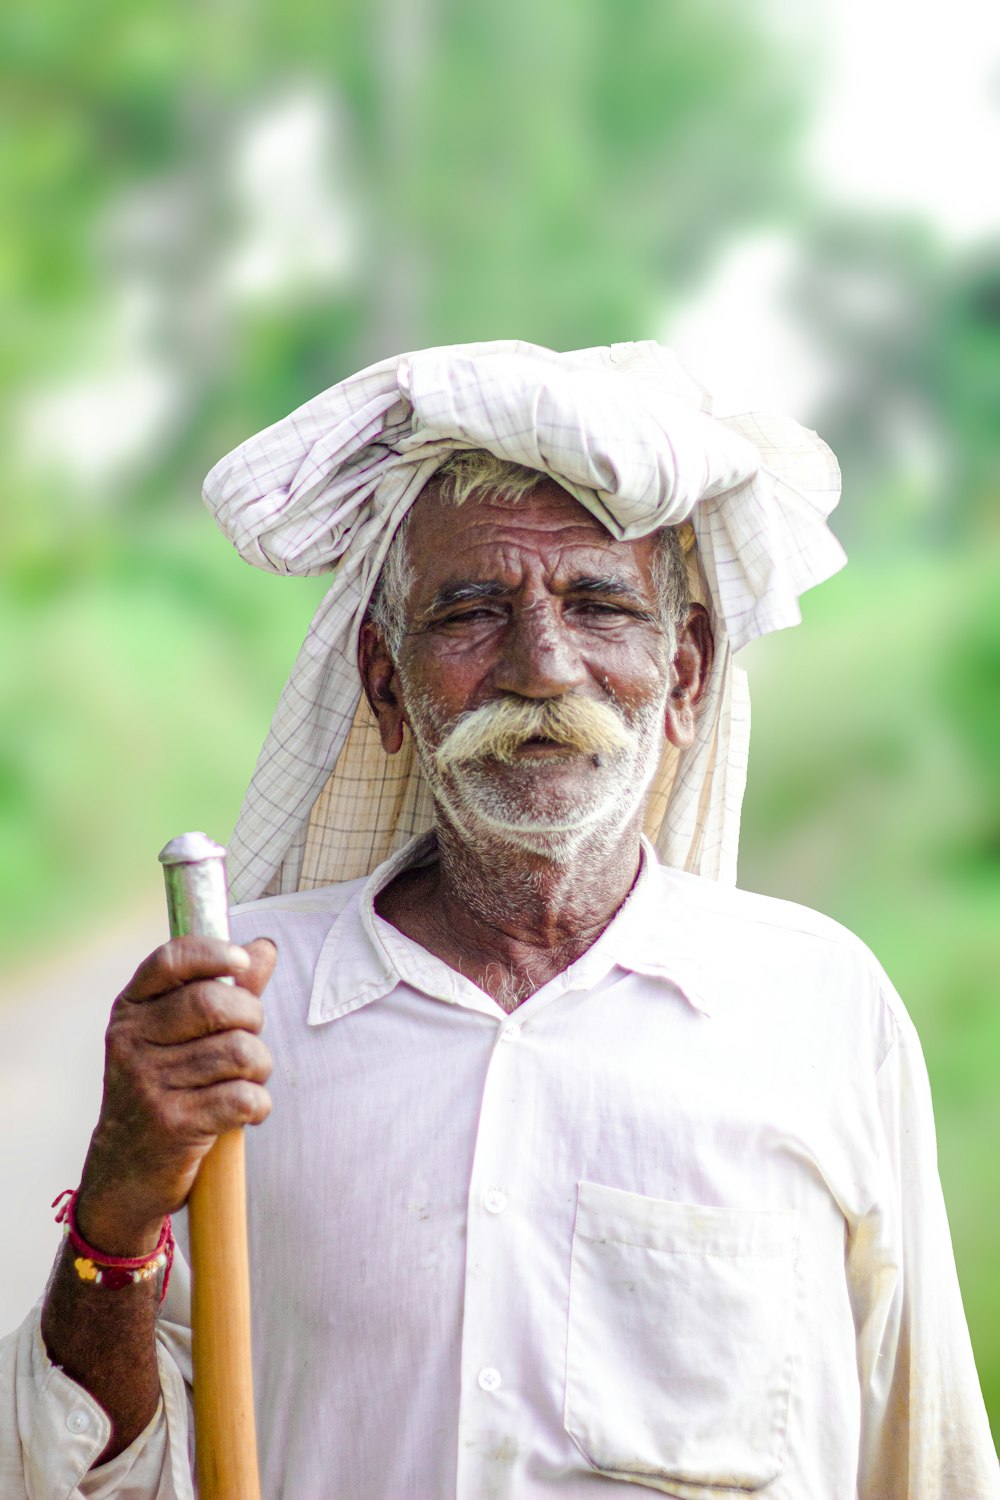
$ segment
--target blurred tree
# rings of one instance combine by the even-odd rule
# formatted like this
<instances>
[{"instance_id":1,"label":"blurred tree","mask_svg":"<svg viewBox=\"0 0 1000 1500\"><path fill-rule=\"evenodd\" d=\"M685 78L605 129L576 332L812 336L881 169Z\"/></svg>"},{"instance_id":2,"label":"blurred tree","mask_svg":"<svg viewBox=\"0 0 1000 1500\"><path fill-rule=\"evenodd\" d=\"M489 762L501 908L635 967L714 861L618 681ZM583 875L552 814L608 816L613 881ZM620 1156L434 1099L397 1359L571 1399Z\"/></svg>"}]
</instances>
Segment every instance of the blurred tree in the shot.
<instances>
[{"instance_id":1,"label":"blurred tree","mask_svg":"<svg viewBox=\"0 0 1000 1500\"><path fill-rule=\"evenodd\" d=\"M995 244L949 253L926 225L881 217L835 216L826 211L803 234L796 305L822 354L831 394L811 418L842 459L845 496L833 520L852 557L852 567L804 602L808 629L766 642L754 663L754 740L742 843L741 882L827 910L870 943L900 988L924 1043L938 1113L940 1158L966 1302L988 1409L1000 1415L1000 1300L990 1268L1000 1253L1000 1229L983 1205L996 1199L996 1169L988 1147L1000 1128L1000 1105L995 1084L1000 1028L996 999L1000 936L996 915L1000 901L1000 630L995 549L1000 491L1000 255Z\"/></svg>"},{"instance_id":2,"label":"blurred tree","mask_svg":"<svg viewBox=\"0 0 1000 1500\"><path fill-rule=\"evenodd\" d=\"M94 373L116 335L153 358L173 389L149 452L126 465L129 493L164 500L242 433L284 411L360 362L424 342L515 334L560 346L648 335L651 322L736 227L773 209L788 196L791 148L805 104L800 68L748 13L730 0L664 6L651 0L465 6L451 0L390 0L331 9L307 0L276 8L237 3L171 11L108 0L64 17L19 3L4 20L6 151L0 169L9 210L5 229L12 340L4 373L7 387L21 390L73 370ZM317 101L320 156L312 208L354 221L352 255L327 276L247 292L233 268L263 220L288 218L299 136L258 165L255 203L243 191L253 137L295 97ZM282 246L294 274L295 246Z\"/></svg>"},{"instance_id":3,"label":"blurred tree","mask_svg":"<svg viewBox=\"0 0 1000 1500\"><path fill-rule=\"evenodd\" d=\"M830 395L815 419L836 451L846 456L845 495L837 526L850 538L893 549L996 535L1000 490L1000 246L984 245L962 254L947 253L926 223L888 217L824 215L802 236L800 276L793 295L796 309L815 340L833 380Z\"/></svg>"},{"instance_id":4,"label":"blurred tree","mask_svg":"<svg viewBox=\"0 0 1000 1500\"><path fill-rule=\"evenodd\" d=\"M245 723L250 751L281 678L270 640L294 639L307 598L222 569L207 524L189 500L220 453L364 362L425 343L516 335L562 347L649 336L668 302L737 227L787 199L796 123L805 107L801 69L736 0L663 6L656 0L564 0L469 6L454 0L380 0L374 5L260 5L244 0L170 9L124 0L43 9L15 0L0 22L3 71L0 185L7 207L0 244L6 291L4 479L12 499L0 571L7 584L4 622L29 648L9 655L2 679L9 735L0 757L0 806L10 825L0 922L18 945L81 891L92 837L109 823L109 798L147 807L151 827L172 797L232 781L232 793L208 799L207 823L228 823L245 764L223 749ZM191 661L224 651L227 682L240 681L240 650L272 664L228 703L229 732L210 736L212 749L164 750L169 727L195 708L172 665L182 635ZM128 770L110 776L93 752L111 737L132 747ZM190 516L196 535L175 538L173 516ZM108 852L133 868L119 836Z\"/></svg>"},{"instance_id":5,"label":"blurred tree","mask_svg":"<svg viewBox=\"0 0 1000 1500\"><path fill-rule=\"evenodd\" d=\"M946 430L950 457L948 478L954 529L963 531L973 540L995 543L1000 525L1000 242L983 246L951 263L943 276L936 310L938 318L926 364L928 398L940 412Z\"/></svg>"},{"instance_id":6,"label":"blurred tree","mask_svg":"<svg viewBox=\"0 0 1000 1500\"><path fill-rule=\"evenodd\" d=\"M97 833L106 841L118 806L142 807L142 825L110 836L106 898L128 886L141 847L182 803L219 831L230 823L253 749L315 590L274 589L214 550L211 530L191 500L207 467L246 435L370 360L422 343L514 335L566 347L651 334L669 303L741 225L787 202L806 91L800 61L736 0L563 0L470 6L455 0L383 0L332 7L308 0L273 7L242 0L162 9L144 0L95 0L83 10L14 0L0 21L3 67L0 185L7 208L0 239L8 344L0 375L6 423L3 469L11 502L0 573L7 583L4 623L24 644L1 673L9 734L0 758L0 805L11 831L1 869L0 928L19 945L73 901L82 917L96 887L85 877ZM224 660L225 697L177 675L181 640L190 663ZM178 748L172 727L200 716L200 743ZM125 765L103 763L112 734ZM260 664L244 683L240 661ZM192 536L173 533L190 516Z\"/></svg>"}]
</instances>

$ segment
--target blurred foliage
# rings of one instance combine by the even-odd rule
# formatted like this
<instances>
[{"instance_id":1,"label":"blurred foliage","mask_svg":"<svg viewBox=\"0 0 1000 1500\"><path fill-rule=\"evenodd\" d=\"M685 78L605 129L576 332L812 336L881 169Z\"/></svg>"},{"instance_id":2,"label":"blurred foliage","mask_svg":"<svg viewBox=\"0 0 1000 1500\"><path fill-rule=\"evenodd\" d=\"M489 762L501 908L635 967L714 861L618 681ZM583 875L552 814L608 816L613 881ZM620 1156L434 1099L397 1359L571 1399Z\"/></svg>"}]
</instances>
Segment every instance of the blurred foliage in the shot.
<instances>
[{"instance_id":1,"label":"blurred foliage","mask_svg":"<svg viewBox=\"0 0 1000 1500\"><path fill-rule=\"evenodd\" d=\"M815 62L736 0L561 0L470 5L453 0L382 0L329 7L307 0L267 7L245 0L157 8L145 0L98 0L77 9L13 0L0 20L0 182L7 211L0 236L5 544L0 554L2 742L0 746L0 933L18 962L67 946L81 926L143 894L158 900L157 848L185 826L225 836L320 585L254 574L214 534L196 499L202 475L225 450L352 370L403 348L458 339L519 336L563 348L654 335L731 239L756 224L781 225L800 245L794 307L830 375L824 408L807 414L843 459L846 495L836 521L854 565L806 603L806 628L751 649L756 721L742 864L743 883L828 909L871 942L902 990L923 1035L939 1113L942 1163L976 1352L991 1412L1000 1417L1000 1300L994 1155L1000 1112L990 1075L997 1058L1000 610L992 563L1000 482L1000 275L995 245L955 255L925 225L834 212L795 173Z\"/></svg>"},{"instance_id":2,"label":"blurred foliage","mask_svg":"<svg viewBox=\"0 0 1000 1500\"><path fill-rule=\"evenodd\" d=\"M995 557L974 544L912 551L888 561L877 554L856 557L847 570L804 601L804 626L747 648L753 693L753 730L740 868L741 884L823 909L860 935L881 959L915 1021L929 1066L937 1118L940 1165L968 1318L987 1404L997 1435L1000 1412L1000 1301L994 1269L1000 1256L1000 1220L993 1210L998 1187L993 1144L1000 1136L1000 1092L995 1088L1000 1036L997 976L1000 972L1000 850L997 781L1000 662L1000 608Z\"/></svg>"},{"instance_id":3,"label":"blurred foliage","mask_svg":"<svg viewBox=\"0 0 1000 1500\"><path fill-rule=\"evenodd\" d=\"M793 296L796 311L825 350L835 380L822 411L823 434L850 468L842 519L848 540L897 553L900 544L929 546L978 539L996 543L1000 529L996 500L1000 492L1000 240L959 253L946 253L929 226L910 220L819 214L801 227L801 269Z\"/></svg>"},{"instance_id":4,"label":"blurred foliage","mask_svg":"<svg viewBox=\"0 0 1000 1500\"><path fill-rule=\"evenodd\" d=\"M654 0L506 7L386 0L371 6L185 6L173 12L107 0L65 20L21 2L0 23L7 72L0 178L8 208L2 242L10 345L3 370L9 507L0 575L13 650L3 671L9 738L0 758L0 803L9 832L0 869L0 930L18 946L34 941L62 912L131 888L147 831L202 819L225 828L316 590L244 577L193 502L207 467L242 438L369 360L425 343L516 334L564 347L638 336L734 226L777 207L789 193L788 163L804 92L796 71L732 0L662 6ZM105 867L99 884L88 877L96 848ZM195 716L207 749L192 753Z\"/></svg>"}]
</instances>

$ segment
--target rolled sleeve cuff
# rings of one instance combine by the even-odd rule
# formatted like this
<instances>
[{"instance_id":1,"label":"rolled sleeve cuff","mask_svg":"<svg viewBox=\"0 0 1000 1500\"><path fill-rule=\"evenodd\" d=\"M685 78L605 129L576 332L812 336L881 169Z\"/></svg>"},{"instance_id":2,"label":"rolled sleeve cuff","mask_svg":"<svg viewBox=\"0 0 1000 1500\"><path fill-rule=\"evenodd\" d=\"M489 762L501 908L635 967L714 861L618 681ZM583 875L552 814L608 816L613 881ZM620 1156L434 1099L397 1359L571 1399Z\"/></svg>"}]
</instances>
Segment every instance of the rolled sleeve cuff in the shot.
<instances>
[{"instance_id":1,"label":"rolled sleeve cuff","mask_svg":"<svg viewBox=\"0 0 1000 1500\"><path fill-rule=\"evenodd\" d=\"M111 1437L111 1419L96 1400L49 1359L40 1331L40 1306L24 1322L18 1336L16 1382L22 1444L24 1491L29 1500L154 1500L195 1500L188 1451L188 1402L182 1373L161 1341L156 1346L162 1394L151 1422L127 1448L108 1463L92 1468Z\"/></svg>"}]
</instances>

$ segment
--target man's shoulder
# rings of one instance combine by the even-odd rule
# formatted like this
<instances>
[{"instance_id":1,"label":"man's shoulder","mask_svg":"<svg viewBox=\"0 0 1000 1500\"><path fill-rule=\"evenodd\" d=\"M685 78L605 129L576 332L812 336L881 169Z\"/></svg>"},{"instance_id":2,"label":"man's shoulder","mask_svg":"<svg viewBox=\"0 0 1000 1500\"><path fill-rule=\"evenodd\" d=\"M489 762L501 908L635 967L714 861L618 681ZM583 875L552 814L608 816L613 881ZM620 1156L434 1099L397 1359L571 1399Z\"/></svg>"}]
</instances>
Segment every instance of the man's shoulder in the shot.
<instances>
[{"instance_id":1,"label":"man's shoulder","mask_svg":"<svg viewBox=\"0 0 1000 1500\"><path fill-rule=\"evenodd\" d=\"M776 942L784 936L801 936L836 945L874 961L872 953L859 937L838 921L814 909L787 899L776 897L721 883L713 879L660 866L665 892L673 890L690 902L693 909L707 921L738 924L749 929L759 929L763 936L771 935Z\"/></svg>"},{"instance_id":2,"label":"man's shoulder","mask_svg":"<svg viewBox=\"0 0 1000 1500\"><path fill-rule=\"evenodd\" d=\"M891 1009L899 1006L898 997L879 960L861 938L835 919L800 903L723 884L715 880L660 866L664 899L669 901L671 894L683 900L687 917L699 928L708 951L727 952L727 943L758 955L772 955L779 961L785 954L823 966L834 964L868 980L888 1001Z\"/></svg>"},{"instance_id":3,"label":"man's shoulder","mask_svg":"<svg viewBox=\"0 0 1000 1500\"><path fill-rule=\"evenodd\" d=\"M710 879L660 867L664 905L683 920L687 942L696 948L707 994L718 999L718 1013L730 1006L753 1013L764 1025L769 1017L835 1036L845 1031L859 1041L867 1038L876 1063L882 1060L901 1031L914 1036L911 1019L881 964L863 940L838 921L799 903L724 885Z\"/></svg>"}]
</instances>

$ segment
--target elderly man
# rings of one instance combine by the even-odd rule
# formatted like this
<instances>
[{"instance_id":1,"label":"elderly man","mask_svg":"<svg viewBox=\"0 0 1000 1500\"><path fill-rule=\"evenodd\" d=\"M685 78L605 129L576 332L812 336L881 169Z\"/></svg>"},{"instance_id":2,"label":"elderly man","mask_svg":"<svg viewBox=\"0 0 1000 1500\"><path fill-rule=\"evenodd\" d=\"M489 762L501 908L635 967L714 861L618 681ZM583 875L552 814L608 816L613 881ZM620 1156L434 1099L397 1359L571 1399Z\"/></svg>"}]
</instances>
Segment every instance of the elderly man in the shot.
<instances>
[{"instance_id":1,"label":"elderly man","mask_svg":"<svg viewBox=\"0 0 1000 1500\"><path fill-rule=\"evenodd\" d=\"M427 352L366 370L245 445L210 475L207 497L246 557L282 572L340 565L278 711L233 843L237 946L175 939L142 964L112 1013L104 1103L74 1202L74 1230L108 1269L123 1256L151 1274L128 1286L99 1283L65 1252L40 1315L9 1346L4 1381L5 1495L189 1497L185 1264L179 1253L162 1315L156 1315L164 1216L179 1210L216 1132L271 1117L249 1144L256 1385L264 1496L302 1500L634 1495L637 1488L691 1500L754 1492L779 1500L956 1500L1000 1494L937 1182L927 1080L911 1023L876 963L852 936L811 912L731 888L746 745L745 698L730 654L750 636L796 619L796 595L841 562L823 521L836 496L836 469L819 440L784 421L711 419L701 393L657 346L621 346L569 356L506 343Z\"/></svg>"}]
</instances>

